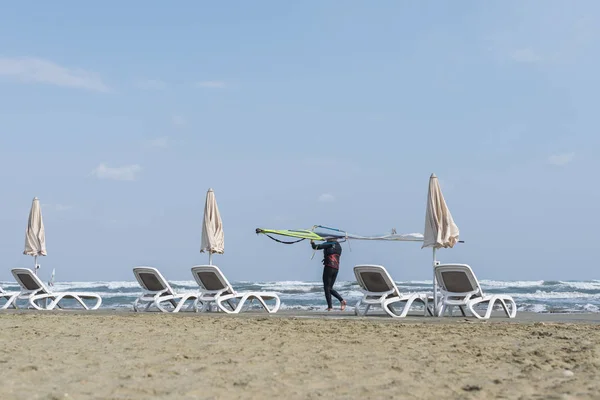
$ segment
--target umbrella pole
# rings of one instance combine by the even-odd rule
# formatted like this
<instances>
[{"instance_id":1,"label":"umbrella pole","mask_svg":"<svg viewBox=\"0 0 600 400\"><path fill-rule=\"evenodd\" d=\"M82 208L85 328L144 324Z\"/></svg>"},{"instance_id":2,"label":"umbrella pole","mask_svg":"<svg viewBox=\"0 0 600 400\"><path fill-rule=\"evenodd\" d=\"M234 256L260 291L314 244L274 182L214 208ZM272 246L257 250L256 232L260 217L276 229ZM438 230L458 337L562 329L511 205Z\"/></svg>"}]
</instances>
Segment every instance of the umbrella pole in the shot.
<instances>
[{"instance_id":1,"label":"umbrella pole","mask_svg":"<svg viewBox=\"0 0 600 400\"><path fill-rule=\"evenodd\" d=\"M437 316L437 286L435 270L436 262L437 264L436 257L436 250L437 250L434 246L433 251L433 286L434 296L433 294L434 299L433 312L434 316Z\"/></svg>"},{"instance_id":2,"label":"umbrella pole","mask_svg":"<svg viewBox=\"0 0 600 400\"><path fill-rule=\"evenodd\" d=\"M212 252L209 251L209 265L212 265Z\"/></svg>"},{"instance_id":3,"label":"umbrella pole","mask_svg":"<svg viewBox=\"0 0 600 400\"><path fill-rule=\"evenodd\" d=\"M34 258L34 272L37 276L38 265L37 267L37 255L35 255Z\"/></svg>"}]
</instances>

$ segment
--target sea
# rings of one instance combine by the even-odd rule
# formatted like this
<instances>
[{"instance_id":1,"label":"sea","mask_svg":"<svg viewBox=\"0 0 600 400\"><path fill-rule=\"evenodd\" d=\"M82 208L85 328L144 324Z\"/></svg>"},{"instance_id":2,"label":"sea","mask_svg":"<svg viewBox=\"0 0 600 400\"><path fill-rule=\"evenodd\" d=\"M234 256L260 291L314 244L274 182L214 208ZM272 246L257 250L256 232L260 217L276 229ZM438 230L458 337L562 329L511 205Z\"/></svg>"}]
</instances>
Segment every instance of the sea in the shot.
<instances>
[{"instance_id":1,"label":"sea","mask_svg":"<svg viewBox=\"0 0 600 400\"><path fill-rule=\"evenodd\" d=\"M515 300L519 311L542 313L565 313L600 312L600 280L580 281L505 281L479 280L485 294L499 293L510 294ZM265 281L261 282L239 281L230 283L238 291L274 291L279 294L282 304L281 309L309 311L325 311L326 305L321 282L291 281ZM103 298L101 309L132 309L132 304L142 291L136 281L99 281L95 282L56 282L52 289L58 291L95 292ZM334 287L348 302L347 312L352 312L352 306L362 297L357 282L337 282ZM401 293L416 292L432 292L432 281L404 281L396 282ZM176 292L196 292L198 287L194 280L188 281L168 281ZM18 291L20 287L14 282L0 282L0 286L6 291ZM337 302L334 298L334 308Z\"/></svg>"}]
</instances>

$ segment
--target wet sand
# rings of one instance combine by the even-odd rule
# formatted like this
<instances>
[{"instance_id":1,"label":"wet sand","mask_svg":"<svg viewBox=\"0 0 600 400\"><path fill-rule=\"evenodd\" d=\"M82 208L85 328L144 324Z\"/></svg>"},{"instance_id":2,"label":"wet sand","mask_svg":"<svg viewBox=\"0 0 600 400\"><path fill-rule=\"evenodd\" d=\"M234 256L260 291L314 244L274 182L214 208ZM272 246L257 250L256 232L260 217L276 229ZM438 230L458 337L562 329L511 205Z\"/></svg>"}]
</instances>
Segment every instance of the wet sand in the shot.
<instances>
[{"instance_id":1,"label":"wet sand","mask_svg":"<svg viewBox=\"0 0 600 400\"><path fill-rule=\"evenodd\" d=\"M314 398L369 399L394 398L405 399L590 399L600 397L600 314L537 314L519 313L516 320L496 317L486 322L464 317L440 318L411 317L400 319L378 316L358 318L349 313L282 312L272 315L253 312L236 316L211 313L203 315L191 313L169 314L107 311L91 312L36 312L27 310L0 312L0 381L3 399L244 399L263 398L310 399Z\"/></svg>"}]
</instances>

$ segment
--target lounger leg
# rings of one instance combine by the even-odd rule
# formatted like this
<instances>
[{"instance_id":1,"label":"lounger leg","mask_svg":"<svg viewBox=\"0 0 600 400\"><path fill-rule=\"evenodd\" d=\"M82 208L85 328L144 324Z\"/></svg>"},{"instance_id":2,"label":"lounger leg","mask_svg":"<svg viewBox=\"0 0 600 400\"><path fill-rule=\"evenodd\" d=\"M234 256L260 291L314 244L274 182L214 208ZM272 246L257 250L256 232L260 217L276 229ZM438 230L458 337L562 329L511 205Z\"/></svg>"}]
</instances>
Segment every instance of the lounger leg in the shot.
<instances>
[{"instance_id":1,"label":"lounger leg","mask_svg":"<svg viewBox=\"0 0 600 400\"><path fill-rule=\"evenodd\" d=\"M43 294L39 295L34 295L30 297L29 298L29 303L34 309L39 310L46 310L47 308L41 306L38 302L50 298L55 298L55 296L53 296L46 294Z\"/></svg>"},{"instance_id":2,"label":"lounger leg","mask_svg":"<svg viewBox=\"0 0 600 400\"><path fill-rule=\"evenodd\" d=\"M508 318L514 318L516 315L517 310L516 308L516 304L512 298L499 298L500 303L502 307ZM506 303L506 302L510 303L510 308Z\"/></svg>"},{"instance_id":3,"label":"lounger leg","mask_svg":"<svg viewBox=\"0 0 600 400\"><path fill-rule=\"evenodd\" d=\"M274 297L274 298L276 302L275 306L273 308L269 308L264 298L258 296L254 296L261 304L264 309L269 313L275 313L279 310L280 306L280 300L278 296Z\"/></svg>"},{"instance_id":4,"label":"lounger leg","mask_svg":"<svg viewBox=\"0 0 600 400\"><path fill-rule=\"evenodd\" d=\"M181 308L185 303L185 302L187 299L187 297L183 297L179 300L178 304L177 302L173 311L173 313L175 313L179 312ZM171 300L171 304L173 304L173 302L175 301Z\"/></svg>"},{"instance_id":5,"label":"lounger leg","mask_svg":"<svg viewBox=\"0 0 600 400\"><path fill-rule=\"evenodd\" d=\"M256 294L252 293L244 293L238 300L237 307L230 311L223 305L224 301L231 305L230 300L232 299L222 299L218 297L215 299L217 304L218 309L226 313L231 314L236 314L240 312L245 306L246 302L250 299L250 300L255 299L259 301L265 310L269 313L274 313L279 309L280 305L280 300L278 296L274 297L276 301L276 305L271 310L268 306L263 298Z\"/></svg>"},{"instance_id":6,"label":"lounger leg","mask_svg":"<svg viewBox=\"0 0 600 400\"><path fill-rule=\"evenodd\" d=\"M181 309L190 298L197 298L197 296L193 294L188 294L190 295L185 295L180 299L175 308L173 311L174 312L179 312ZM188 311L193 305L193 304L188 306Z\"/></svg>"},{"instance_id":7,"label":"lounger leg","mask_svg":"<svg viewBox=\"0 0 600 400\"><path fill-rule=\"evenodd\" d=\"M383 302L382 307L386 313L392 317L405 317L412 302L413 301L405 301L407 300L401 302L405 302L404 308L400 314L396 313L394 308L393 307L392 302Z\"/></svg>"},{"instance_id":8,"label":"lounger leg","mask_svg":"<svg viewBox=\"0 0 600 400\"><path fill-rule=\"evenodd\" d=\"M218 310L222 311L229 314L235 314L239 313L239 312L243 306L247 298L247 295L243 295L238 301L238 305L236 308L232 308L232 310L229 310L225 307L223 305L224 302L230 305L231 308L231 304L230 299L222 299L218 297L214 300L216 300Z\"/></svg>"},{"instance_id":9,"label":"lounger leg","mask_svg":"<svg viewBox=\"0 0 600 400\"><path fill-rule=\"evenodd\" d=\"M504 309L506 313L509 318L515 318L517 311L517 307L515 302L514 299L510 298L504 299L509 302L511 306L511 310L509 311L505 302L504 301L502 302Z\"/></svg>"},{"instance_id":10,"label":"lounger leg","mask_svg":"<svg viewBox=\"0 0 600 400\"><path fill-rule=\"evenodd\" d=\"M15 295L11 296L5 297L7 301L6 302L2 307L2 309L7 309L11 307L15 308L16 310L17 306L16 303L16 299L17 295Z\"/></svg>"},{"instance_id":11,"label":"lounger leg","mask_svg":"<svg viewBox=\"0 0 600 400\"><path fill-rule=\"evenodd\" d=\"M89 308L85 303L80 296L72 294L66 293L64 293L56 296L53 301L49 302L51 303L45 307L48 310L53 310L63 298L71 298L78 302L85 310L89 310Z\"/></svg>"},{"instance_id":12,"label":"lounger leg","mask_svg":"<svg viewBox=\"0 0 600 400\"><path fill-rule=\"evenodd\" d=\"M183 306L180 308L183 308L184 303L191 299L194 299L194 301L188 305L185 309L185 310L189 311L196 310L195 305L198 296L195 294L192 294L185 296L185 300L182 300L181 305Z\"/></svg>"},{"instance_id":13,"label":"lounger leg","mask_svg":"<svg viewBox=\"0 0 600 400\"><path fill-rule=\"evenodd\" d=\"M409 297L401 300L398 298L385 301L382 305L385 312L392 317L399 318L404 318L408 313L413 303L416 301L422 302L426 308L426 299L421 298L418 294L414 294ZM392 305L396 303L401 303L403 302L405 303L404 307L401 313L397 314L393 308Z\"/></svg>"},{"instance_id":14,"label":"lounger leg","mask_svg":"<svg viewBox=\"0 0 600 400\"><path fill-rule=\"evenodd\" d=\"M442 303L441 307L439 309L438 313L438 317L442 317L444 314L447 308L447 305L444 303Z\"/></svg>"},{"instance_id":15,"label":"lounger leg","mask_svg":"<svg viewBox=\"0 0 600 400\"><path fill-rule=\"evenodd\" d=\"M355 308L355 315L360 316L366 316L371 306L372 305L368 303L364 304L364 311L361 311L361 307L363 306L363 302L364 298L363 298L356 303Z\"/></svg>"},{"instance_id":16,"label":"lounger leg","mask_svg":"<svg viewBox=\"0 0 600 400\"><path fill-rule=\"evenodd\" d=\"M178 304L177 299L182 297L180 297L172 295L168 295L166 296L162 296L158 298L156 298L154 302L156 306L160 311L165 312L178 312L180 307L178 307L184 303L180 300ZM175 306L173 310L169 310L164 307L163 303L166 303L167 301L170 305L175 304Z\"/></svg>"},{"instance_id":17,"label":"lounger leg","mask_svg":"<svg viewBox=\"0 0 600 400\"><path fill-rule=\"evenodd\" d=\"M491 314L495 300L492 296L492 298L483 300L484 299L469 302L468 305L470 311L476 318L481 320L484 319L488 319L492 315ZM487 302L488 304L485 315L483 316L474 310L474 308L476 305Z\"/></svg>"},{"instance_id":18,"label":"lounger leg","mask_svg":"<svg viewBox=\"0 0 600 400\"><path fill-rule=\"evenodd\" d=\"M227 304L232 308L230 309L235 310L236 306L235 308L234 306L229 299L228 301L227 299Z\"/></svg>"},{"instance_id":19,"label":"lounger leg","mask_svg":"<svg viewBox=\"0 0 600 400\"><path fill-rule=\"evenodd\" d=\"M356 316L361 316L360 307L362 303L362 299L358 301L354 307L354 311Z\"/></svg>"},{"instance_id":20,"label":"lounger leg","mask_svg":"<svg viewBox=\"0 0 600 400\"><path fill-rule=\"evenodd\" d=\"M97 300L96 304L92 307L90 307L91 310L95 310L99 308L102 302L102 298L99 296L94 298L98 299Z\"/></svg>"}]
</instances>

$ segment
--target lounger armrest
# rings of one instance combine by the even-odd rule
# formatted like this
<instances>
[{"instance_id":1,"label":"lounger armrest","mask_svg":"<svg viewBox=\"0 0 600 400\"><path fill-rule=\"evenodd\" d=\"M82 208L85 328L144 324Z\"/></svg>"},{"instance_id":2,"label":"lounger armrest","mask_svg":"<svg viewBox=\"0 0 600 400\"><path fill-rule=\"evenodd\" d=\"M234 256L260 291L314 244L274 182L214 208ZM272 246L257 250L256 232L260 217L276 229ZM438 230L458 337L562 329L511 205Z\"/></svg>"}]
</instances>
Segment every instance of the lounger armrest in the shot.
<instances>
[{"instance_id":1,"label":"lounger armrest","mask_svg":"<svg viewBox=\"0 0 600 400\"><path fill-rule=\"evenodd\" d=\"M228 291L227 289L217 290L219 291L214 291L202 290L201 288L200 293L203 295L211 295L217 297L215 296L220 296L224 294Z\"/></svg>"},{"instance_id":2,"label":"lounger armrest","mask_svg":"<svg viewBox=\"0 0 600 400\"><path fill-rule=\"evenodd\" d=\"M166 293L169 293L169 290L167 289L155 293L154 296L154 300L158 300L161 297Z\"/></svg>"},{"instance_id":3,"label":"lounger armrest","mask_svg":"<svg viewBox=\"0 0 600 400\"><path fill-rule=\"evenodd\" d=\"M441 292L443 296L458 297L470 298L476 296L481 296L481 294L479 291L463 292L450 292L442 290Z\"/></svg>"},{"instance_id":4,"label":"lounger armrest","mask_svg":"<svg viewBox=\"0 0 600 400\"><path fill-rule=\"evenodd\" d=\"M471 301L475 293L466 293L468 294L463 293L443 292L442 300L440 301L448 305L458 306L465 305ZM450 299L450 297L457 297L457 299Z\"/></svg>"},{"instance_id":5,"label":"lounger armrest","mask_svg":"<svg viewBox=\"0 0 600 400\"><path fill-rule=\"evenodd\" d=\"M261 297L267 299L272 299L277 298L279 297L279 293L275 292L251 291L247 291L249 292L237 292L235 296L236 297L240 297L246 295Z\"/></svg>"},{"instance_id":6,"label":"lounger armrest","mask_svg":"<svg viewBox=\"0 0 600 400\"><path fill-rule=\"evenodd\" d=\"M361 288L361 292L366 296L371 296L375 297L382 296L387 296L395 293L395 290L394 289L383 292L372 292L365 290Z\"/></svg>"},{"instance_id":7,"label":"lounger armrest","mask_svg":"<svg viewBox=\"0 0 600 400\"><path fill-rule=\"evenodd\" d=\"M62 294L75 295L81 297L99 297L100 295L96 293L92 292L72 292L68 291L70 292L51 292L54 294L59 295L57 294Z\"/></svg>"}]
</instances>

